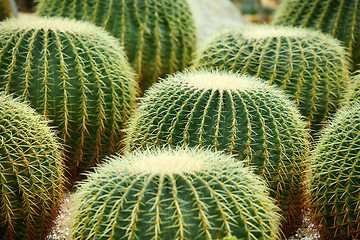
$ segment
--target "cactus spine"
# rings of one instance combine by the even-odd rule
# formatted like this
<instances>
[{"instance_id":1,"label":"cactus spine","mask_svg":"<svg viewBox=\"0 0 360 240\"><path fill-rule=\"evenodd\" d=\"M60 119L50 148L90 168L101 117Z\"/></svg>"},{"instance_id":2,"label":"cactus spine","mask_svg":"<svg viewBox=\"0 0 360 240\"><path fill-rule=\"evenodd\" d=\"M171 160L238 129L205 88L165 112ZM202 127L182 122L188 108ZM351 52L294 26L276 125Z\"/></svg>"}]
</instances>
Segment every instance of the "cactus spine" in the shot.
<instances>
[{"instance_id":1,"label":"cactus spine","mask_svg":"<svg viewBox=\"0 0 360 240\"><path fill-rule=\"evenodd\" d=\"M64 168L63 160L61 152L61 146L58 142L52 129L47 126L47 121L30 107L16 99L0 94L0 129L1 133L0 160L0 233L1 239L5 239L10 240L17 239L21 240L44 239L51 223L51 219L62 195L65 177L63 172Z\"/></svg>"},{"instance_id":2,"label":"cactus spine","mask_svg":"<svg viewBox=\"0 0 360 240\"><path fill-rule=\"evenodd\" d=\"M204 147L233 154L239 159L250 157L248 164L256 167L256 172L267 180L272 190L272 196L276 199L283 211L287 222L283 228L286 232L298 224L302 189L301 184L304 165L303 159L307 151L307 134L304 123L294 105L284 97L280 91L259 81L255 78L218 72L199 71L178 73L156 84L151 88L146 93L130 121L128 145L129 149L145 148L155 146L179 146Z\"/></svg>"},{"instance_id":3,"label":"cactus spine","mask_svg":"<svg viewBox=\"0 0 360 240\"><path fill-rule=\"evenodd\" d=\"M353 71L360 68L356 65L360 63L360 0L284 0L278 9L273 20L273 24L278 25L300 26L317 29L325 33L329 33L334 37L341 40L348 49L353 63Z\"/></svg>"},{"instance_id":4,"label":"cactus spine","mask_svg":"<svg viewBox=\"0 0 360 240\"><path fill-rule=\"evenodd\" d=\"M312 130L316 131L321 128L326 119L338 109L341 98L349 80L349 69L345 50L341 47L339 42L329 35L325 35L315 31L298 28L271 26L251 26L221 33L207 44L199 55L197 62L197 67L215 68L242 72L266 80L272 85L277 85L287 93L292 100L296 101L302 115L306 117Z\"/></svg>"},{"instance_id":5,"label":"cactus spine","mask_svg":"<svg viewBox=\"0 0 360 240\"><path fill-rule=\"evenodd\" d=\"M121 130L130 113L136 94L136 84L135 75L116 39L112 37L103 30L88 23L58 18L32 18L30 19L9 20L0 24L0 87L7 92L23 96L41 114L48 117L57 128L60 136L68 147L67 152L67 164L73 177L97 163L102 156L116 152L118 143L122 136Z\"/></svg>"},{"instance_id":6,"label":"cactus spine","mask_svg":"<svg viewBox=\"0 0 360 240\"><path fill-rule=\"evenodd\" d=\"M352 107L341 110L336 116L332 124L325 129L318 144L312 155L314 165L312 170L311 193L311 204L321 224L326 227L332 239L359 239L360 235L360 229L359 208L360 200L359 196L360 182L360 163L359 158L360 141L359 137L360 125L360 103L354 103Z\"/></svg>"},{"instance_id":7,"label":"cactus spine","mask_svg":"<svg viewBox=\"0 0 360 240\"><path fill-rule=\"evenodd\" d=\"M236 236L242 239L279 239L279 219L278 210L273 199L269 197L268 189L260 179L240 162L228 156L213 152L190 149L161 150L157 149L127 154L121 158L117 156L108 157L108 163L96 169L95 173L89 174L87 180L79 184L79 189L73 197L74 213L73 239L86 239L90 236L95 239L219 239L225 236Z\"/></svg>"},{"instance_id":8,"label":"cactus spine","mask_svg":"<svg viewBox=\"0 0 360 240\"><path fill-rule=\"evenodd\" d=\"M37 10L38 14L48 16L60 16L85 20L93 23L108 30L112 35L120 39L121 43L124 44L128 59L139 75L139 83L142 90L146 89L150 84L157 81L158 77L183 69L192 63L192 56L196 46L195 26L190 7L187 1L181 0L143 0L139 1L129 0L96 1L70 0L41 0L38 5Z\"/></svg>"}]
</instances>

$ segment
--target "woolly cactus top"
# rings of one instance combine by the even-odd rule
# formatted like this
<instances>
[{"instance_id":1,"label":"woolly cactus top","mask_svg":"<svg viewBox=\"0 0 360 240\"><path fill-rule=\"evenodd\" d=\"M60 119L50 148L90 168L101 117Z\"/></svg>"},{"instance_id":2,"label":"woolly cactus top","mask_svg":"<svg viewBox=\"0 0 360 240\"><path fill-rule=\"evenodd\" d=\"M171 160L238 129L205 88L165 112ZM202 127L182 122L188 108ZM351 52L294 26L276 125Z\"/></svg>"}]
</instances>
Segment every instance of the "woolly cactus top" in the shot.
<instances>
[{"instance_id":1,"label":"woolly cactus top","mask_svg":"<svg viewBox=\"0 0 360 240\"><path fill-rule=\"evenodd\" d=\"M102 36L105 42L110 42L114 48L122 48L120 42L117 38L112 37L109 33L102 28L88 22L84 21L65 18L59 17L24 17L20 18L10 18L0 22L0 27L2 31L12 31L17 29L22 30L50 30L58 32L64 32L80 34ZM119 51L123 51L122 49Z\"/></svg>"},{"instance_id":2,"label":"woolly cactus top","mask_svg":"<svg viewBox=\"0 0 360 240\"><path fill-rule=\"evenodd\" d=\"M224 71L216 71L198 70L200 71L192 72L186 71L177 73L172 75L167 78L166 82L174 82L174 84L180 84L182 83L186 85L191 86L197 89L210 90L210 89L223 91L228 90L240 90L253 89L260 88L266 86L258 79L249 76L237 74L231 74Z\"/></svg>"},{"instance_id":3,"label":"woolly cactus top","mask_svg":"<svg viewBox=\"0 0 360 240\"><path fill-rule=\"evenodd\" d=\"M250 25L252 26L244 26L240 28L229 30L227 30L223 33L218 34L221 35L227 32L232 33L241 32L241 35L249 39L260 39L272 37L276 38L280 37L293 38L298 38L307 39L309 38L314 39L318 39L323 40L331 45L341 46L340 41L332 37L328 34L315 30L299 27L280 26L258 25L254 25L256 26ZM345 54L345 50L339 46L337 49Z\"/></svg>"}]
</instances>

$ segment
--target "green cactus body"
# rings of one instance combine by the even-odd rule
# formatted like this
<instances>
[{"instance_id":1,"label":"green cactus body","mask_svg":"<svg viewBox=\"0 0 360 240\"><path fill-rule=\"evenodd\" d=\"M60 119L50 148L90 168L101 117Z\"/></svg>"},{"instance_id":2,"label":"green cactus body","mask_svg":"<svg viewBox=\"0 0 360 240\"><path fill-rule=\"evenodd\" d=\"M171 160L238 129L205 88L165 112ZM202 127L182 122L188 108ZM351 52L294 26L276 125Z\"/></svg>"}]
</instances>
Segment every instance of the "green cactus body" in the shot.
<instances>
[{"instance_id":1,"label":"green cactus body","mask_svg":"<svg viewBox=\"0 0 360 240\"><path fill-rule=\"evenodd\" d=\"M95 1L70 0L40 0L37 9L37 13L41 15L52 16L60 16L85 20L93 23L108 30L114 36L119 38L124 47L130 62L137 72L139 77L139 83L142 90L146 89L151 83L156 82L158 78L174 72L183 69L191 64L196 45L195 26L191 11L187 0L139 0L141 1L127 0Z\"/></svg>"},{"instance_id":2,"label":"green cactus body","mask_svg":"<svg viewBox=\"0 0 360 240\"><path fill-rule=\"evenodd\" d=\"M116 39L110 36L103 30L90 24L71 20L56 18L31 18L27 19L11 20L0 23L0 87L7 92L23 96L40 113L50 119L52 124L57 127L60 136L68 147L67 154L69 172L74 176L96 164L102 156L116 152L118 148L118 143L122 136L121 130L129 116L135 97L137 88L136 77Z\"/></svg>"},{"instance_id":3,"label":"green cactus body","mask_svg":"<svg viewBox=\"0 0 360 240\"><path fill-rule=\"evenodd\" d=\"M349 51L353 64L353 70L359 69L360 57L360 0L284 0L277 10L272 24L278 25L299 26L313 28L332 35L334 37L342 41Z\"/></svg>"},{"instance_id":4,"label":"green cactus body","mask_svg":"<svg viewBox=\"0 0 360 240\"><path fill-rule=\"evenodd\" d=\"M240 162L228 156L209 151L190 149L161 150L156 149L129 153L122 157L114 156L110 157L105 165L96 169L95 173L89 174L87 180L79 184L79 189L72 198L74 219L73 228L74 239L210 239L219 239L225 236L236 236L242 239L279 239L279 217L274 199L270 198L268 189L260 179Z\"/></svg>"},{"instance_id":5,"label":"green cactus body","mask_svg":"<svg viewBox=\"0 0 360 240\"><path fill-rule=\"evenodd\" d=\"M0 238L10 240L16 239L23 240L44 239L51 225L51 220L64 190L64 165L61 150L61 146L58 142L54 131L48 126L48 122L31 108L25 104L4 94L0 94L0 137L1 141L0 154Z\"/></svg>"},{"instance_id":6,"label":"green cactus body","mask_svg":"<svg viewBox=\"0 0 360 240\"><path fill-rule=\"evenodd\" d=\"M263 26L246 27L222 33L217 36L207 44L199 55L196 66L214 69L215 68L241 72L267 80L272 85L276 85L283 90L292 100L296 101L301 113L309 122L309 126L314 132L319 129L329 116L337 110L344 91L349 80L349 69L345 50L341 47L339 42L330 36L315 31L297 28L270 26Z\"/></svg>"},{"instance_id":7,"label":"green cactus body","mask_svg":"<svg viewBox=\"0 0 360 240\"><path fill-rule=\"evenodd\" d=\"M191 73L187 72L175 74L156 84L146 92L142 100L130 121L128 146L130 150L155 146L174 146L207 147L236 155L239 160L250 157L248 164L256 167L257 173L267 180L272 190L272 195L282 208L287 223L283 228L285 232L292 228L292 224L300 224L301 181L304 164L303 159L307 151L307 132L303 121L294 105L284 97L282 92L254 78L232 74L216 72L199 71Z\"/></svg>"},{"instance_id":8,"label":"green cactus body","mask_svg":"<svg viewBox=\"0 0 360 240\"><path fill-rule=\"evenodd\" d=\"M340 111L336 116L332 124L325 129L312 155L313 162L311 188L311 205L319 220L321 225L326 227L332 239L360 239L360 225L359 212L360 196L359 192L360 186L360 159L359 155L360 141L360 103L355 103L350 108L346 108Z\"/></svg>"}]
</instances>

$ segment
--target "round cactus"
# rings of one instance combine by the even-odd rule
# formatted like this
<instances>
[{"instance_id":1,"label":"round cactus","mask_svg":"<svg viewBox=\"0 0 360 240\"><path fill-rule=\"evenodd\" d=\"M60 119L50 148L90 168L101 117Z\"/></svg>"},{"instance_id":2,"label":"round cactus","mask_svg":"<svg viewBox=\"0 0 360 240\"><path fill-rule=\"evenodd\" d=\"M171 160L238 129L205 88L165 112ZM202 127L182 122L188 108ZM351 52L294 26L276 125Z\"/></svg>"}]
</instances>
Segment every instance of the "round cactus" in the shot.
<instances>
[{"instance_id":1,"label":"round cactus","mask_svg":"<svg viewBox=\"0 0 360 240\"><path fill-rule=\"evenodd\" d=\"M50 227L52 218L62 196L65 181L63 160L61 150L61 146L58 142L55 133L47 124L47 120L34 111L32 108L16 99L0 94L0 136L1 140L0 153L0 231L1 239L13 240L14 239L44 239Z\"/></svg>"},{"instance_id":2,"label":"round cactus","mask_svg":"<svg viewBox=\"0 0 360 240\"><path fill-rule=\"evenodd\" d=\"M146 92L139 106L130 120L129 133L127 143L130 150L155 146L176 146L207 147L236 155L239 160L250 157L248 164L256 167L257 173L267 180L272 190L272 195L277 201L282 209L287 223L283 226L284 232L289 232L300 223L301 202L303 169L305 168L304 158L307 152L307 140L308 135L303 121L294 105L284 97L282 92L254 78L229 73L200 71L191 73L187 72L175 74L156 84Z\"/></svg>"},{"instance_id":3,"label":"round cactus","mask_svg":"<svg viewBox=\"0 0 360 240\"><path fill-rule=\"evenodd\" d=\"M109 162L96 169L95 173L90 174L85 182L80 183L79 189L73 197L74 218L73 233L75 239L86 239L90 237L94 239L219 239L225 236L236 236L242 239L279 239L279 219L278 210L273 199L269 197L268 189L260 179L240 162L235 160L229 156L213 152L190 149L161 150L156 149L127 154L123 157L114 156L109 158Z\"/></svg>"},{"instance_id":4,"label":"round cactus","mask_svg":"<svg viewBox=\"0 0 360 240\"><path fill-rule=\"evenodd\" d=\"M116 152L118 143L122 136L121 130L129 116L136 94L136 77L116 39L112 37L103 30L88 23L58 18L30 18L28 19L10 20L0 23L0 88L7 92L23 96L40 113L50 119L52 124L56 126L60 136L68 147L67 152L67 165L72 176L93 166L103 156Z\"/></svg>"},{"instance_id":5,"label":"round cactus","mask_svg":"<svg viewBox=\"0 0 360 240\"><path fill-rule=\"evenodd\" d=\"M360 221L359 216L360 212L359 208L360 200L359 194L360 184L360 159L359 155L360 143L359 133L360 129L360 103L354 103L352 107L341 110L336 116L332 124L325 129L318 144L312 155L313 162L311 188L311 205L319 220L321 225L326 227L332 239L359 239L360 235Z\"/></svg>"},{"instance_id":6,"label":"round cactus","mask_svg":"<svg viewBox=\"0 0 360 240\"><path fill-rule=\"evenodd\" d=\"M96 1L70 0L40 0L37 9L38 14L48 16L60 16L85 20L93 23L108 30L114 36L120 39L121 43L124 44L126 52L130 62L137 72L139 77L139 83L142 90L146 89L150 84L157 81L158 77L170 73L183 69L192 63L192 57L196 47L196 41L195 26L191 11L187 0L143 0L139 1L129 0Z\"/></svg>"},{"instance_id":7,"label":"round cactus","mask_svg":"<svg viewBox=\"0 0 360 240\"><path fill-rule=\"evenodd\" d=\"M207 44L197 60L197 67L214 68L237 71L261 78L268 81L272 85L277 85L287 93L292 100L296 101L302 115L306 117L309 122L309 126L314 132L319 129L329 116L337 110L344 91L349 80L349 69L345 50L341 47L339 42L329 35L325 35L315 31L297 28L270 26L251 26L221 33Z\"/></svg>"},{"instance_id":8,"label":"round cactus","mask_svg":"<svg viewBox=\"0 0 360 240\"><path fill-rule=\"evenodd\" d=\"M360 4L359 0L290 0L284 0L277 10L273 22L276 25L300 26L313 28L329 34L342 41L349 51L353 62L353 69L359 69L360 57Z\"/></svg>"}]
</instances>

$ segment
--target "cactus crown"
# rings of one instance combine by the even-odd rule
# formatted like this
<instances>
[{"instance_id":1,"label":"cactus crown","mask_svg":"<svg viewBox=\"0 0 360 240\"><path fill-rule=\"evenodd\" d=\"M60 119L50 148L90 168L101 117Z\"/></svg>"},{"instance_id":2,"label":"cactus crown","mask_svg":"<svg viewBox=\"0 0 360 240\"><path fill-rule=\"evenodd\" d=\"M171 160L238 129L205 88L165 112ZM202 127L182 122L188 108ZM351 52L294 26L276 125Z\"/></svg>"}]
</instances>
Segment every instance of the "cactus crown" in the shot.
<instances>
[{"instance_id":1,"label":"cactus crown","mask_svg":"<svg viewBox=\"0 0 360 240\"><path fill-rule=\"evenodd\" d=\"M241 238L260 239L280 239L278 209L269 195L268 190L262 181L240 162L235 160L229 156L214 152L194 149L150 149L132 153L128 153L124 156L113 156L108 158L108 162L97 168L94 173L89 174L86 181L79 183L79 188L72 200L74 208L73 231L74 237L79 239L83 236L89 236L119 239L176 239L180 238L187 239L202 238L217 239L227 236L236 236ZM142 168L153 160L153 164L166 161L181 163L171 169L152 167L148 170ZM195 164L195 169L190 169Z\"/></svg>"}]
</instances>

